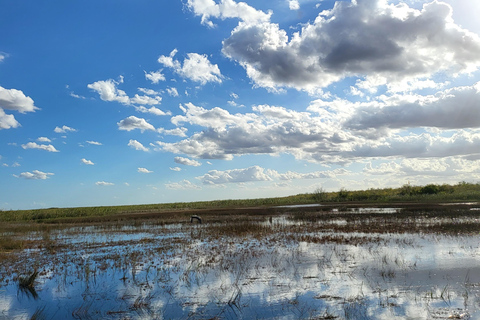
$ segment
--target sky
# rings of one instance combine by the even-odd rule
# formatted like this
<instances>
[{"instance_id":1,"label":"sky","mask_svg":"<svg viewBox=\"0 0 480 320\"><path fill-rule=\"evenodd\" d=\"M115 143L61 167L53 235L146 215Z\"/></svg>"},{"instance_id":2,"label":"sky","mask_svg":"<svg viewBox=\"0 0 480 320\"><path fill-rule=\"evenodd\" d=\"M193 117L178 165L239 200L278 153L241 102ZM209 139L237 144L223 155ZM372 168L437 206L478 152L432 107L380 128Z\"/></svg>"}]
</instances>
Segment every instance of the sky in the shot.
<instances>
[{"instance_id":1,"label":"sky","mask_svg":"<svg viewBox=\"0 0 480 320\"><path fill-rule=\"evenodd\" d=\"M354 0L339 1L321 0L236 1L232 0L88 0L58 1L0 0L0 210L184 202L207 200L276 197L313 192L319 188L329 191L395 187L436 183L480 182L480 33L480 2L469 0L422 1Z\"/></svg>"}]
</instances>

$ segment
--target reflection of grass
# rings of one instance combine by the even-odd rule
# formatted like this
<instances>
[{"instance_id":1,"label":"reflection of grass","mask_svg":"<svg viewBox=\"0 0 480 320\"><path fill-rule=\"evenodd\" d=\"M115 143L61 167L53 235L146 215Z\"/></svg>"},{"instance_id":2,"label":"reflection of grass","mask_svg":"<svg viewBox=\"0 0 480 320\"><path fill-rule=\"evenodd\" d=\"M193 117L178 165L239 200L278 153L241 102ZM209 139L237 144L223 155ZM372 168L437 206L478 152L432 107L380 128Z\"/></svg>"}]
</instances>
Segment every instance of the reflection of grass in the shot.
<instances>
[{"instance_id":1,"label":"reflection of grass","mask_svg":"<svg viewBox=\"0 0 480 320\"><path fill-rule=\"evenodd\" d=\"M29 276L21 277L18 278L18 283L19 289L23 292L27 294L29 294L36 299L38 296L35 289L35 282L38 276L38 271L35 269L33 273Z\"/></svg>"}]
</instances>

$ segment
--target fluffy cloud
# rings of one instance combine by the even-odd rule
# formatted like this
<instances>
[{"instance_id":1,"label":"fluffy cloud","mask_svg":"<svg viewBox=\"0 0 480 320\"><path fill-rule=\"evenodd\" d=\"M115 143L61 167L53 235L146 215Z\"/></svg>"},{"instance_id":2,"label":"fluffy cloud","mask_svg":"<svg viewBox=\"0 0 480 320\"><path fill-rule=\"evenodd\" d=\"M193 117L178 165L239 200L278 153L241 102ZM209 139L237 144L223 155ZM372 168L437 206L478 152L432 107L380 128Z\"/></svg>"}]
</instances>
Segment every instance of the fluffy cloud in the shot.
<instances>
[{"instance_id":1,"label":"fluffy cloud","mask_svg":"<svg viewBox=\"0 0 480 320\"><path fill-rule=\"evenodd\" d=\"M151 171L145 168L139 167L137 171L140 173L153 173L153 171Z\"/></svg>"},{"instance_id":2,"label":"fluffy cloud","mask_svg":"<svg viewBox=\"0 0 480 320\"><path fill-rule=\"evenodd\" d=\"M480 83L470 87L460 87L449 89L431 96L411 95L395 95L387 98L380 104L377 102L365 103L360 107L356 108L355 112L345 124L346 128L358 130L364 130L372 128L379 129L390 129L424 127L434 127L444 129L476 128L480 127Z\"/></svg>"},{"instance_id":3,"label":"fluffy cloud","mask_svg":"<svg viewBox=\"0 0 480 320\"><path fill-rule=\"evenodd\" d=\"M157 105L161 103L162 98L157 95L151 96L153 91L148 90L150 89L139 88L140 91L145 93L148 95L141 96L137 94L132 98L127 95L125 91L117 88L119 84L123 83L123 77L120 77L120 81L116 81L112 79L104 80L97 81L93 83L87 85L88 88L94 90L100 95L100 99L104 101L112 101L121 103L125 105L143 104L144 105Z\"/></svg>"},{"instance_id":4,"label":"fluffy cloud","mask_svg":"<svg viewBox=\"0 0 480 320\"><path fill-rule=\"evenodd\" d=\"M165 186L167 189L178 190L197 190L201 189L199 186L194 184L188 180L182 180L182 181L175 183L171 183L165 184Z\"/></svg>"},{"instance_id":5,"label":"fluffy cloud","mask_svg":"<svg viewBox=\"0 0 480 320\"><path fill-rule=\"evenodd\" d=\"M161 72L161 70L154 72L148 72L150 73L145 72L145 77L146 79L151 81L153 84L157 84L161 81L165 81L165 77Z\"/></svg>"},{"instance_id":6,"label":"fluffy cloud","mask_svg":"<svg viewBox=\"0 0 480 320\"><path fill-rule=\"evenodd\" d=\"M25 95L22 91L15 89L6 89L0 86L0 129L6 129L15 128L21 125L20 124L13 115L6 114L4 110L11 110L21 112L19 113L33 112L39 109L34 105L34 101L29 97ZM4 55L0 55L0 63L3 57L5 57Z\"/></svg>"},{"instance_id":7,"label":"fluffy cloud","mask_svg":"<svg viewBox=\"0 0 480 320\"><path fill-rule=\"evenodd\" d=\"M242 169L236 169L223 171L213 170L210 171L206 174L197 178L202 181L203 184L210 185L230 183L239 183L257 181L271 181L272 179L269 175L265 173L265 169L261 167L257 166L253 166L248 168Z\"/></svg>"},{"instance_id":8,"label":"fluffy cloud","mask_svg":"<svg viewBox=\"0 0 480 320\"><path fill-rule=\"evenodd\" d=\"M155 131L155 128L144 119L142 118L138 118L134 116L130 116L126 118L117 123L119 130L131 131L137 129L141 130L142 133L146 130L150 130Z\"/></svg>"},{"instance_id":9,"label":"fluffy cloud","mask_svg":"<svg viewBox=\"0 0 480 320\"><path fill-rule=\"evenodd\" d=\"M12 110L17 111L21 113L29 112L33 112L39 109L34 106L34 101L30 97L26 96L22 91L15 89L6 89L0 86L0 108L6 110Z\"/></svg>"},{"instance_id":10,"label":"fluffy cloud","mask_svg":"<svg viewBox=\"0 0 480 320\"><path fill-rule=\"evenodd\" d=\"M201 163L195 160L190 159L182 157L175 157L174 160L174 162L180 164L190 166L201 166Z\"/></svg>"},{"instance_id":11,"label":"fluffy cloud","mask_svg":"<svg viewBox=\"0 0 480 320\"><path fill-rule=\"evenodd\" d=\"M139 106L141 107L135 107L135 110L142 113L149 113L160 116L169 115L172 113L168 112L167 113L155 107L147 108L143 106Z\"/></svg>"},{"instance_id":12,"label":"fluffy cloud","mask_svg":"<svg viewBox=\"0 0 480 320\"><path fill-rule=\"evenodd\" d=\"M298 10L300 9L300 5L298 1L299 0L290 0L288 1L289 7L289 9L292 10Z\"/></svg>"},{"instance_id":13,"label":"fluffy cloud","mask_svg":"<svg viewBox=\"0 0 480 320\"><path fill-rule=\"evenodd\" d=\"M99 181L95 183L98 186L113 186L114 184L114 183L102 181Z\"/></svg>"},{"instance_id":14,"label":"fluffy cloud","mask_svg":"<svg viewBox=\"0 0 480 320\"><path fill-rule=\"evenodd\" d=\"M84 158L82 158L81 161L83 164L90 165L94 165L94 163L90 160L88 160Z\"/></svg>"},{"instance_id":15,"label":"fluffy cloud","mask_svg":"<svg viewBox=\"0 0 480 320\"><path fill-rule=\"evenodd\" d=\"M182 170L180 167L170 167L170 170L178 172Z\"/></svg>"},{"instance_id":16,"label":"fluffy cloud","mask_svg":"<svg viewBox=\"0 0 480 320\"><path fill-rule=\"evenodd\" d=\"M36 139L38 140L36 141L43 142L51 142L51 140L49 138L45 137L40 137Z\"/></svg>"},{"instance_id":17,"label":"fluffy cloud","mask_svg":"<svg viewBox=\"0 0 480 320\"><path fill-rule=\"evenodd\" d=\"M167 92L170 96L177 97L179 96L179 94L176 88L172 87L170 88L165 89L167 90Z\"/></svg>"},{"instance_id":18,"label":"fluffy cloud","mask_svg":"<svg viewBox=\"0 0 480 320\"><path fill-rule=\"evenodd\" d=\"M342 150L342 144L354 139L351 135L340 133L340 125L329 121L325 118L316 117L307 112L298 112L279 107L265 106L254 107L256 114L231 114L226 110L219 108L215 108L208 110L190 103L181 107L185 115L172 117L172 122L178 125L186 122L206 127L203 131L194 134L187 139L175 143L157 142L158 147L165 151L187 154L197 158L212 159L232 159L234 155L267 153L268 154L277 154L283 152L289 152L293 153L297 150L316 148L327 150Z\"/></svg>"},{"instance_id":19,"label":"fluffy cloud","mask_svg":"<svg viewBox=\"0 0 480 320\"><path fill-rule=\"evenodd\" d=\"M74 132L78 131L76 129L69 127L65 125L61 126L63 127L59 127L57 126L54 130L55 133L61 133Z\"/></svg>"},{"instance_id":20,"label":"fluffy cloud","mask_svg":"<svg viewBox=\"0 0 480 320\"><path fill-rule=\"evenodd\" d=\"M34 142L29 142L26 144L22 144L22 148L25 149L38 149L47 151L52 152L59 152L53 145L49 144L48 145L42 144L38 144Z\"/></svg>"},{"instance_id":21,"label":"fluffy cloud","mask_svg":"<svg viewBox=\"0 0 480 320\"><path fill-rule=\"evenodd\" d=\"M160 134L177 136L181 137L185 137L187 136L186 133L188 130L187 128L181 127L180 128L170 129L166 130L168 129L161 128L157 129L157 132L161 133Z\"/></svg>"},{"instance_id":22,"label":"fluffy cloud","mask_svg":"<svg viewBox=\"0 0 480 320\"><path fill-rule=\"evenodd\" d=\"M33 172L23 172L18 176L16 176L16 177L34 180L44 180L48 178L53 175L55 174L51 173L47 173L37 170L33 170Z\"/></svg>"},{"instance_id":23,"label":"fluffy cloud","mask_svg":"<svg viewBox=\"0 0 480 320\"><path fill-rule=\"evenodd\" d=\"M181 76L202 84L203 85L209 82L214 82L221 83L223 77L217 65L211 64L206 55L202 55L195 53L188 53L182 64L177 60L173 59L177 51L176 49L171 52L169 56L160 56L157 61L167 67L172 68L175 72Z\"/></svg>"},{"instance_id":24,"label":"fluffy cloud","mask_svg":"<svg viewBox=\"0 0 480 320\"><path fill-rule=\"evenodd\" d=\"M87 85L88 88L93 90L97 92L100 96L101 100L106 101L114 101L119 102L123 104L130 104L130 99L123 90L117 89L117 85L124 81L118 82L112 79L110 79L103 81L98 81Z\"/></svg>"},{"instance_id":25,"label":"fluffy cloud","mask_svg":"<svg viewBox=\"0 0 480 320\"><path fill-rule=\"evenodd\" d=\"M395 5L382 0L365 0L363 1L338 1L332 10L320 12L314 22L305 24L300 32L296 32L289 38L286 31L279 28L278 24L266 20L251 22L241 21L232 32L230 37L223 42L223 53L228 57L240 63L245 69L249 77L259 86L275 89L283 87L291 87L301 90L313 91L348 77L376 77L383 84L418 78L427 78L439 72L454 74L469 72L477 69L480 64L480 37L461 28L453 22L451 9L447 4L436 1L426 5L420 10L411 8L403 3ZM199 1L189 1L203 5L190 5L196 15L202 15L202 22L210 17L225 17L215 13L219 5L211 1Z\"/></svg>"},{"instance_id":26,"label":"fluffy cloud","mask_svg":"<svg viewBox=\"0 0 480 320\"><path fill-rule=\"evenodd\" d=\"M5 113L3 109L0 108L0 130L2 129L6 129L15 128L19 126L21 126L20 125L13 115L9 115Z\"/></svg>"},{"instance_id":27,"label":"fluffy cloud","mask_svg":"<svg viewBox=\"0 0 480 320\"><path fill-rule=\"evenodd\" d=\"M272 12L267 13L257 10L243 2L237 3L231 0L221 0L218 4L211 0L188 0L187 5L197 16L201 16L201 23L213 28L215 25L209 20L211 17L223 19L230 18L238 18L245 22L251 23L264 22L269 21Z\"/></svg>"},{"instance_id":28,"label":"fluffy cloud","mask_svg":"<svg viewBox=\"0 0 480 320\"><path fill-rule=\"evenodd\" d=\"M142 144L136 140L131 139L127 145L137 150L141 151L145 151L146 152L150 150L148 148L143 146L143 144Z\"/></svg>"}]
</instances>

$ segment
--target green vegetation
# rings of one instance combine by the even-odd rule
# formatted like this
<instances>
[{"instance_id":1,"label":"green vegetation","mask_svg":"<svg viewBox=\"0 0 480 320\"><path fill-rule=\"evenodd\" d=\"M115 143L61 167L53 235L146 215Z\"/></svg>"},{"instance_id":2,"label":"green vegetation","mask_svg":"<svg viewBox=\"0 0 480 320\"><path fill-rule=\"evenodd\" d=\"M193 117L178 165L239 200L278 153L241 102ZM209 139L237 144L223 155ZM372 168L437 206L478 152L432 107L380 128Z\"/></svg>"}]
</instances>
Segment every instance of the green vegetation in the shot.
<instances>
[{"instance_id":1,"label":"green vegetation","mask_svg":"<svg viewBox=\"0 0 480 320\"><path fill-rule=\"evenodd\" d=\"M356 191L350 191L343 187L337 192L327 192L320 188L311 193L285 197L254 199L224 200L138 205L94 207L62 208L55 208L28 210L20 210L0 211L0 221L5 222L95 222L102 218L108 220L112 218L119 219L130 219L135 214L156 214L175 211L180 214L184 212L188 215L189 210L232 208L262 207L303 204L349 202L376 202L380 203L411 202L433 202L480 201L480 183L475 184L471 183L461 182L455 185L441 185L431 184L420 186L405 185L399 188L372 189Z\"/></svg>"}]
</instances>

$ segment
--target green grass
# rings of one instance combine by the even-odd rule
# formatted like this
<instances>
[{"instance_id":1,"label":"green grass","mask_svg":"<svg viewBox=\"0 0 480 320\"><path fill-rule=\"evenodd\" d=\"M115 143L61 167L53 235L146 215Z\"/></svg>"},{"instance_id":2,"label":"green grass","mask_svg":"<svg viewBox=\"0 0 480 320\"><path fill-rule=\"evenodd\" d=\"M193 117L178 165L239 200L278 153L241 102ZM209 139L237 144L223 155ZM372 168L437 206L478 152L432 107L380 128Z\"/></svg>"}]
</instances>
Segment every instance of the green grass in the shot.
<instances>
[{"instance_id":1,"label":"green grass","mask_svg":"<svg viewBox=\"0 0 480 320\"><path fill-rule=\"evenodd\" d=\"M312 193L301 194L285 197L271 198L206 201L135 205L88 207L39 209L0 211L0 222L60 222L64 223L93 222L105 220L120 219L131 219L133 214L141 213L146 214L160 214L164 212L178 211L179 214L188 210L230 208L261 207L301 204L351 202L387 203L402 202L443 202L466 201L480 201L480 184L462 182L455 185L437 185L431 184L424 186L417 186L405 185L399 188L389 188L352 191L343 188L336 192L326 192L321 189L317 189Z\"/></svg>"}]
</instances>

